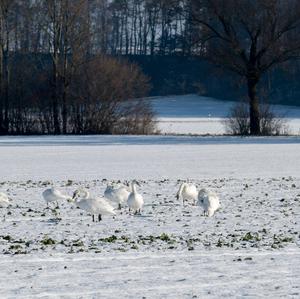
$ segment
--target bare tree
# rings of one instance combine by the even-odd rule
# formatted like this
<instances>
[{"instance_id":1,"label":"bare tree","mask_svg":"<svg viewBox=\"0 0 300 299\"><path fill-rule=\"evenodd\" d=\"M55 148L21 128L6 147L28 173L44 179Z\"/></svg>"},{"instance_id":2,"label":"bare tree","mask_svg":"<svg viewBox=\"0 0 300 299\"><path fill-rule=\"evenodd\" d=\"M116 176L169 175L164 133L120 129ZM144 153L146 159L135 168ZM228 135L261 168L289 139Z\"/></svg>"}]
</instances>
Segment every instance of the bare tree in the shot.
<instances>
[{"instance_id":1,"label":"bare tree","mask_svg":"<svg viewBox=\"0 0 300 299\"><path fill-rule=\"evenodd\" d=\"M249 99L250 119L250 134L257 135L261 133L260 122L259 99L257 93L257 87L263 75L274 66L291 60L299 57L300 49L300 37L299 33L300 25L300 2L295 0L191 0L192 10L192 22L197 26L199 42L205 45L205 57L214 63L231 71L241 76L246 79Z\"/></svg>"},{"instance_id":2,"label":"bare tree","mask_svg":"<svg viewBox=\"0 0 300 299\"><path fill-rule=\"evenodd\" d=\"M127 133L133 133L135 128L140 128L135 124L139 118L144 124L143 129L152 121L152 111L150 106L141 99L149 90L148 78L143 75L138 67L130 64L125 61L121 61L111 57L101 55L95 57L86 64L77 70L76 80L72 81L72 90L74 93L70 96L74 99L71 125L75 133L101 133L110 134L118 132ZM128 129L121 131L121 123L127 126Z\"/></svg>"},{"instance_id":3,"label":"bare tree","mask_svg":"<svg viewBox=\"0 0 300 299\"><path fill-rule=\"evenodd\" d=\"M11 16L12 12L12 8L16 1L2 0L0 2L0 134L8 132L9 122L9 115L8 117L9 109L9 82L10 84L9 76L10 78L9 69L9 64L10 42L10 33L12 29L12 25L10 21Z\"/></svg>"}]
</instances>

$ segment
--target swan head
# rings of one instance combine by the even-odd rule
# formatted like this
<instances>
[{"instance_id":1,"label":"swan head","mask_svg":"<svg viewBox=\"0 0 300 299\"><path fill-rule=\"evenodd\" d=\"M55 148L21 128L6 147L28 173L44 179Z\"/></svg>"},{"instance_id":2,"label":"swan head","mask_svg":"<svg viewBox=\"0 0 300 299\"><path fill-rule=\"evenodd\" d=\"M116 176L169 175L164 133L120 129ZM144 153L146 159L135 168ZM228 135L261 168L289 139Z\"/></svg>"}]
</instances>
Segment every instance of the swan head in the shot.
<instances>
[{"instance_id":1,"label":"swan head","mask_svg":"<svg viewBox=\"0 0 300 299\"><path fill-rule=\"evenodd\" d=\"M210 192L208 190L203 188L203 189L200 190L198 194L199 197L202 196L206 195Z\"/></svg>"},{"instance_id":2,"label":"swan head","mask_svg":"<svg viewBox=\"0 0 300 299\"><path fill-rule=\"evenodd\" d=\"M67 201L74 202L80 197L87 198L89 197L89 192L87 190L83 189L79 189L75 190L71 199Z\"/></svg>"},{"instance_id":3,"label":"swan head","mask_svg":"<svg viewBox=\"0 0 300 299\"><path fill-rule=\"evenodd\" d=\"M133 180L131 184L134 185L136 185L141 186L141 185L137 180Z\"/></svg>"}]
</instances>

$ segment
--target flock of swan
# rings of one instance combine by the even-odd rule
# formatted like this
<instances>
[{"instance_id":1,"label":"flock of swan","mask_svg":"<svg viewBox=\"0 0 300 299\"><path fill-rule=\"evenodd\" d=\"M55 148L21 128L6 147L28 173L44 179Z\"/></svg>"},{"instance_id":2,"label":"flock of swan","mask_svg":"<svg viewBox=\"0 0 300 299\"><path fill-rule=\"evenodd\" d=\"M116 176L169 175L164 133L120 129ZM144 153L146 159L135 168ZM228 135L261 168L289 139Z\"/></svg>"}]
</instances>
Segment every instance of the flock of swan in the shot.
<instances>
[{"instance_id":1,"label":"flock of swan","mask_svg":"<svg viewBox=\"0 0 300 299\"><path fill-rule=\"evenodd\" d=\"M44 190L42 196L48 207L50 203L58 205L59 202L66 200L72 203L77 207L91 214L93 222L102 220L102 215L108 215L115 216L116 214L113 203L117 205L120 210L127 204L129 211L135 214L140 214L144 204L143 196L138 192L137 187L141 185L135 179L129 186L117 184L108 184L103 197L94 197L85 189L79 189L74 192L72 197L64 194L59 190L54 187ZM210 217L220 208L220 204L218 195L212 191L207 189L201 189L199 192L194 184L182 183L176 195L177 200L182 199L184 206L187 202L202 207L204 215ZM4 208L10 206L11 199L4 193L0 193L0 207Z\"/></svg>"}]
</instances>

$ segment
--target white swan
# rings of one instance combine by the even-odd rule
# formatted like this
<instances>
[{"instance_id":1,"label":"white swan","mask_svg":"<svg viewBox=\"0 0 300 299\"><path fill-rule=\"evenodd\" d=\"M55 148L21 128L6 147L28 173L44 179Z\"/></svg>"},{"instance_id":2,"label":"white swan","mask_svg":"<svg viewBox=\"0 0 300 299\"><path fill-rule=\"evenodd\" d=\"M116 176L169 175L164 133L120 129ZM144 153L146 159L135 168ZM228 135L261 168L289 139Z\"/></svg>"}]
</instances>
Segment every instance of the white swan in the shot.
<instances>
[{"instance_id":1,"label":"white swan","mask_svg":"<svg viewBox=\"0 0 300 299\"><path fill-rule=\"evenodd\" d=\"M130 193L128 198L127 203L129 207L129 211L133 210L135 214L140 213L143 206L144 202L142 195L137 192L136 184L137 185L141 186L140 185L137 181L133 181L131 184L131 186L132 192Z\"/></svg>"},{"instance_id":2,"label":"white swan","mask_svg":"<svg viewBox=\"0 0 300 299\"><path fill-rule=\"evenodd\" d=\"M102 215L116 215L115 211L114 213L114 208L103 198L98 197L94 198L90 197L90 195L88 191L84 189L80 189L75 191L71 200L72 201L74 202L76 206L83 210L87 211L87 212L92 214L92 218L94 223L95 221L95 215L98 215L98 221L102 221Z\"/></svg>"},{"instance_id":3,"label":"white swan","mask_svg":"<svg viewBox=\"0 0 300 299\"><path fill-rule=\"evenodd\" d=\"M47 189L44 191L43 191L42 195L47 204L47 208L48 207L50 202L56 202L57 207L58 205L58 201L64 200L68 200L72 198L71 197L63 194L61 191L53 187L48 189Z\"/></svg>"},{"instance_id":4,"label":"white swan","mask_svg":"<svg viewBox=\"0 0 300 299\"><path fill-rule=\"evenodd\" d=\"M9 206L10 204L10 198L4 193L0 192L0 208L5 208Z\"/></svg>"},{"instance_id":5,"label":"white swan","mask_svg":"<svg viewBox=\"0 0 300 299\"><path fill-rule=\"evenodd\" d=\"M104 197L111 201L116 203L117 205L118 203L118 208L121 209L123 203L127 202L130 192L126 186L119 186L107 185L107 187L104 193Z\"/></svg>"},{"instance_id":6,"label":"white swan","mask_svg":"<svg viewBox=\"0 0 300 299\"><path fill-rule=\"evenodd\" d=\"M178 199L182 198L183 202L183 206L185 203L185 201L193 201L194 205L195 204L198 198L198 192L196 187L194 184L182 183L180 187L178 193L177 191L176 198Z\"/></svg>"},{"instance_id":7,"label":"white swan","mask_svg":"<svg viewBox=\"0 0 300 299\"><path fill-rule=\"evenodd\" d=\"M206 189L201 189L199 192L198 199L198 203L196 203L204 209L204 215L209 216L209 217L213 216L216 211L220 208L220 205L219 198L216 193Z\"/></svg>"}]
</instances>

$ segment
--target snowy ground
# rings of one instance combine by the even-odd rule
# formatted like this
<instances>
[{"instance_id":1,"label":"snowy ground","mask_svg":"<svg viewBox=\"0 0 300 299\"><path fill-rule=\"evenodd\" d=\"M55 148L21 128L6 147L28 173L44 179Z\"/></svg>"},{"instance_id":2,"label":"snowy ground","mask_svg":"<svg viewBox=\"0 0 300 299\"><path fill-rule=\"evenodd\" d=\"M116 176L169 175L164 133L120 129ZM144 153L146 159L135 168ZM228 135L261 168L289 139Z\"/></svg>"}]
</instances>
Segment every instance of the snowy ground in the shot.
<instances>
[{"instance_id":1,"label":"snowy ground","mask_svg":"<svg viewBox=\"0 0 300 299\"><path fill-rule=\"evenodd\" d=\"M250 298L299 298L300 294L300 175L300 138L261 138L137 136L86 136L80 137L0 137L0 190L9 194L14 200L10 210L0 209L0 216L3 220L0 227L0 298L181 298L239 298L244 296ZM140 181L145 203L142 216L131 216L127 210L118 211L115 219L106 216L101 223L92 223L90 216L66 202L61 203L59 209L47 210L40 193L49 186L53 185L70 194L79 187L87 187L93 195L102 195L108 180L129 180L134 178ZM199 207L189 205L185 207L174 197L182 180L188 179L199 187L208 187L220 194L222 209L212 218L204 218Z\"/></svg>"},{"instance_id":2,"label":"snowy ground","mask_svg":"<svg viewBox=\"0 0 300 299\"><path fill-rule=\"evenodd\" d=\"M300 162L300 137L241 138L235 137L201 137L179 136L87 136L73 137L0 137L0 154L1 176L2 180L18 181L23 180L46 180L50 179L61 180L89 180L102 178L113 179L155 179L166 178L170 179L207 178L241 177L246 178L261 176L267 177L294 176L299 176Z\"/></svg>"},{"instance_id":3,"label":"snowy ground","mask_svg":"<svg viewBox=\"0 0 300 299\"><path fill-rule=\"evenodd\" d=\"M223 123L224 119L229 115L230 108L236 103L228 101L222 101L210 98L193 95L185 95L181 96L158 97L151 99L154 109L157 114L158 126L159 130L163 133L182 134L222 134L226 133ZM300 107L274 105L272 109L279 115L284 116L287 122L289 129L289 134L298 135L300 134Z\"/></svg>"}]
</instances>

